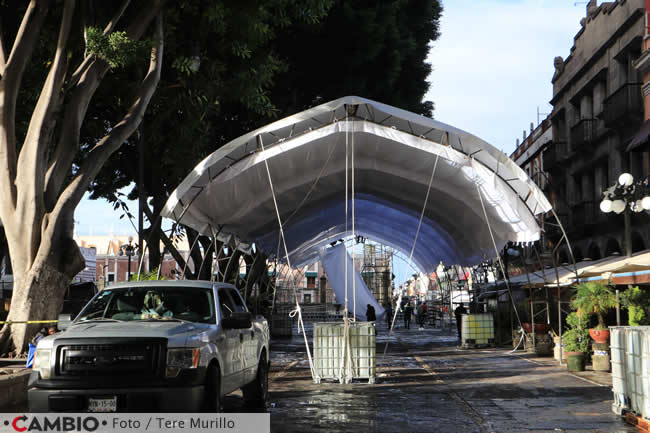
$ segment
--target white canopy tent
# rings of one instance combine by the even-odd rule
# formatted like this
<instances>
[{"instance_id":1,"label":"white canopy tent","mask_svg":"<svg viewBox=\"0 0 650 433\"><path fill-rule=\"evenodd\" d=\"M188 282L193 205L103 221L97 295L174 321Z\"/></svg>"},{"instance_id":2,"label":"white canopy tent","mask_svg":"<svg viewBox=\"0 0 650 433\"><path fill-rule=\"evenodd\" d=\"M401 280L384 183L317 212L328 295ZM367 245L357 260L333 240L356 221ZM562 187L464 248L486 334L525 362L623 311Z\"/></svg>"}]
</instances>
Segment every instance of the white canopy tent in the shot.
<instances>
[{"instance_id":1,"label":"white canopy tent","mask_svg":"<svg viewBox=\"0 0 650 433\"><path fill-rule=\"evenodd\" d=\"M253 244L272 258L277 254L280 236L274 196L282 223L291 265L300 266L319 260L319 250L334 241L352 234L352 210L354 200L355 233L393 247L412 257L414 264L424 272L433 272L440 262L467 265L476 264L509 242L531 242L540 238L537 216L552 209L549 202L527 174L504 154L479 138L444 123L364 98L348 96L318 106L270 124L231 141L208 156L195 168L171 195L162 214L208 235L217 235L219 239L248 252Z\"/></svg>"}]
</instances>

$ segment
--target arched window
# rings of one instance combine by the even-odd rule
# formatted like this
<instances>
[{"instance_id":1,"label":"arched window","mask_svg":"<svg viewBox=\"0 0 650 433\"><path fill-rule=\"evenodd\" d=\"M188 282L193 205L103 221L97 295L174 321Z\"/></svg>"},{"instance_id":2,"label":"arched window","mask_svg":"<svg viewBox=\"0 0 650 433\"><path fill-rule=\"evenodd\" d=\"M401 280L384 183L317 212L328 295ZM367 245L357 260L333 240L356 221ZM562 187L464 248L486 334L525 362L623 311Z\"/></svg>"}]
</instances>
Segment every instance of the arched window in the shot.
<instances>
[{"instance_id":1,"label":"arched window","mask_svg":"<svg viewBox=\"0 0 650 433\"><path fill-rule=\"evenodd\" d=\"M588 251L588 257L593 260L598 260L602 258L599 247L596 243L593 243L589 246Z\"/></svg>"},{"instance_id":2,"label":"arched window","mask_svg":"<svg viewBox=\"0 0 650 433\"><path fill-rule=\"evenodd\" d=\"M632 252L635 253L641 251L643 251L646 247L645 248L645 243L643 238L638 232L634 232L631 237L632 243Z\"/></svg>"},{"instance_id":3,"label":"arched window","mask_svg":"<svg viewBox=\"0 0 650 433\"><path fill-rule=\"evenodd\" d=\"M615 253L620 253L621 255L622 251L619 244L617 240L613 238L609 238L606 245L605 256L609 256Z\"/></svg>"}]
</instances>

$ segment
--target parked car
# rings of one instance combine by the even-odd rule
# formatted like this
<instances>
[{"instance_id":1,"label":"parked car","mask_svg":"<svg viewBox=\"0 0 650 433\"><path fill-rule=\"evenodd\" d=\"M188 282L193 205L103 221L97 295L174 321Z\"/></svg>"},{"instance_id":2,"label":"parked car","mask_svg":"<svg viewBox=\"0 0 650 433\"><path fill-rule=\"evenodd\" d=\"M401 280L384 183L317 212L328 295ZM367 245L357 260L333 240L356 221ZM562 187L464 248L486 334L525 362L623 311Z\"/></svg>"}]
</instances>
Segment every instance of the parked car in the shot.
<instances>
[{"instance_id":1,"label":"parked car","mask_svg":"<svg viewBox=\"0 0 650 433\"><path fill-rule=\"evenodd\" d=\"M238 291L230 284L199 281L143 281L117 284L100 292L88 303L70 326L62 332L42 339L38 342L33 371L28 382L28 404L31 412L58 411L140 411L219 411L222 396L240 388L249 403L263 407L268 399L269 331L266 319L260 316L253 319Z\"/></svg>"}]
</instances>

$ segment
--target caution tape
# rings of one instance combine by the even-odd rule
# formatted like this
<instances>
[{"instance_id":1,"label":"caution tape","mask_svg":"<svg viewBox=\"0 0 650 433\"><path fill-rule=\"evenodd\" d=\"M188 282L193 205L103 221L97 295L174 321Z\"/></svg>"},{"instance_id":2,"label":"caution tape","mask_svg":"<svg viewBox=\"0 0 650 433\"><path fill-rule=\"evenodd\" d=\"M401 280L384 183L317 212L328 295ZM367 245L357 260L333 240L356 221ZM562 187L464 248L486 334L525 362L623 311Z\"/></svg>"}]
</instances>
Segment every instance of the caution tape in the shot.
<instances>
[{"instance_id":1,"label":"caution tape","mask_svg":"<svg viewBox=\"0 0 650 433\"><path fill-rule=\"evenodd\" d=\"M57 320L42 320L38 321L0 321L0 324L10 324L23 323L27 324L44 323L56 323L59 321Z\"/></svg>"}]
</instances>

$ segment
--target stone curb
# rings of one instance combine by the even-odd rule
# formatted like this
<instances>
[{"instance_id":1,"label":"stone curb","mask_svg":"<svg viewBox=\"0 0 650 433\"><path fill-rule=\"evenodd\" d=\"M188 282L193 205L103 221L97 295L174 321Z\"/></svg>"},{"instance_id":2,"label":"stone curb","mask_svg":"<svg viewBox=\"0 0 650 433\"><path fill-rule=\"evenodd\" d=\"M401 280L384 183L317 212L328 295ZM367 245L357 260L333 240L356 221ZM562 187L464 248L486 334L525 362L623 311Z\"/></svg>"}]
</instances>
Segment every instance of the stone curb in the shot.
<instances>
[{"instance_id":1,"label":"stone curb","mask_svg":"<svg viewBox=\"0 0 650 433\"><path fill-rule=\"evenodd\" d=\"M14 369L10 369L14 371L7 375L0 375L0 409L12 407L25 403L27 400L27 389L28 379L32 370L23 368L21 369L18 368Z\"/></svg>"}]
</instances>

